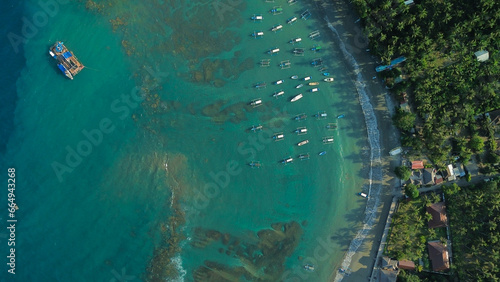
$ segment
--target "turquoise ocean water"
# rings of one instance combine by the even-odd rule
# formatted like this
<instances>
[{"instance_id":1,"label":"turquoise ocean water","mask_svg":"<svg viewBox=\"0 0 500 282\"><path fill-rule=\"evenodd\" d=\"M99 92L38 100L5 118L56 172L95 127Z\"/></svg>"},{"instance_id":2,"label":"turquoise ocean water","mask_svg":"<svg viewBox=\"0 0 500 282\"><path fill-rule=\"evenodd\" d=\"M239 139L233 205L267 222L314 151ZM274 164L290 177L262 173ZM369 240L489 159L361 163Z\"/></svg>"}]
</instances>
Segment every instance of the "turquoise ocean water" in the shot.
<instances>
[{"instance_id":1,"label":"turquoise ocean water","mask_svg":"<svg viewBox=\"0 0 500 282\"><path fill-rule=\"evenodd\" d=\"M52 7L43 7L36 1L5 3L5 32L23 36L24 18L37 28L17 50L7 41L2 46L2 56L13 68L1 78L4 87L2 113L2 169L16 168L16 201L20 208L16 213L16 275L9 275L5 266L7 253L6 232L2 233L3 281L134 281L164 279L168 281L280 280L327 281L340 265L350 242L361 225L365 202L356 195L366 182L367 145L365 124L354 85L347 72L342 53L314 7L305 1L290 6L284 1L222 1L216 2L176 1L54 1ZM47 50L57 40L62 40L87 67L71 81L60 74ZM320 82L318 93L307 92L312 86L294 87L303 81L289 79L293 74ZM320 57L335 83L321 82L324 77L310 62ZM296 136L294 129L307 126L308 135ZM268 11L277 5L283 8L283 14L273 15ZM308 115L307 120L297 122L292 117L303 112ZM320 111L326 111L328 118L320 121L313 117ZM295 159L292 164L284 165L278 162L289 155ZM292 68L281 70L279 63L290 59ZM283 131L285 140L274 142L272 135ZM322 137L334 136L334 144L323 145ZM263 105L253 109L248 103L261 98ZM253 14L263 14L263 22L255 22L250 19ZM307 36L316 29L322 34L315 41ZM304 56L293 56L293 48L304 48ZM263 167L254 170L247 164L259 160ZM299 18L307 8L312 14L308 21ZM248 129L259 123L264 131L254 133ZM249 36L255 31L265 32L261 40ZM278 24L284 25L281 32L274 33L269 29ZM302 100L292 103L289 98L303 92ZM314 273L303 270L305 263L315 265ZM259 67L261 59L270 59L270 67ZM327 123L337 123L338 129L331 131L326 129ZM310 153L310 160L300 161L297 155ZM296 37L302 38L302 43L293 45L287 42ZM281 51L272 57L266 51L277 47ZM267 88L258 90L253 85L266 81ZM281 89L286 93L277 99L271 95ZM290 26L285 20L298 16L297 22ZM309 50L316 44L322 47L320 53ZM8 214L5 210L0 216L5 223ZM273 85L279 78L286 81L280 85ZM297 146L305 138L310 144ZM0 197L7 204L6 191Z\"/></svg>"}]
</instances>

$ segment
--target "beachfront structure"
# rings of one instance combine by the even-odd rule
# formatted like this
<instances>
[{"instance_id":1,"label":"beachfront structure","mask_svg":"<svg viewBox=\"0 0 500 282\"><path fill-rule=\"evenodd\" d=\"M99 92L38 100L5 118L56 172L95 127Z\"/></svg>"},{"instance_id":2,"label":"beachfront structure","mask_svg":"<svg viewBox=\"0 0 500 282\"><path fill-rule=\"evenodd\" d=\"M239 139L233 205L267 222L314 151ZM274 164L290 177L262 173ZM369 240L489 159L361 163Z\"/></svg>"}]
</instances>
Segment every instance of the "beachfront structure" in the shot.
<instances>
[{"instance_id":1,"label":"beachfront structure","mask_svg":"<svg viewBox=\"0 0 500 282\"><path fill-rule=\"evenodd\" d=\"M444 245L439 241L431 241L433 242L428 242L428 247L429 257L431 261L433 271L444 271L449 270L450 266L448 250L446 246Z\"/></svg>"},{"instance_id":2,"label":"beachfront structure","mask_svg":"<svg viewBox=\"0 0 500 282\"><path fill-rule=\"evenodd\" d=\"M474 53L476 57L476 59L480 62L484 62L488 60L489 58L489 52L485 50L481 50L479 51L478 51Z\"/></svg>"},{"instance_id":3,"label":"beachfront structure","mask_svg":"<svg viewBox=\"0 0 500 282\"><path fill-rule=\"evenodd\" d=\"M428 227L431 228L445 227L448 226L448 222L446 212L446 207L444 202L438 202L426 207L427 213L431 214L432 218L428 223Z\"/></svg>"},{"instance_id":4,"label":"beachfront structure","mask_svg":"<svg viewBox=\"0 0 500 282\"><path fill-rule=\"evenodd\" d=\"M412 165L411 169L415 170L416 169L424 169L424 166L423 161L412 161Z\"/></svg>"},{"instance_id":5,"label":"beachfront structure","mask_svg":"<svg viewBox=\"0 0 500 282\"><path fill-rule=\"evenodd\" d=\"M416 267L414 262L409 260L399 260L398 263L398 267L399 269L410 270L415 270Z\"/></svg>"}]
</instances>

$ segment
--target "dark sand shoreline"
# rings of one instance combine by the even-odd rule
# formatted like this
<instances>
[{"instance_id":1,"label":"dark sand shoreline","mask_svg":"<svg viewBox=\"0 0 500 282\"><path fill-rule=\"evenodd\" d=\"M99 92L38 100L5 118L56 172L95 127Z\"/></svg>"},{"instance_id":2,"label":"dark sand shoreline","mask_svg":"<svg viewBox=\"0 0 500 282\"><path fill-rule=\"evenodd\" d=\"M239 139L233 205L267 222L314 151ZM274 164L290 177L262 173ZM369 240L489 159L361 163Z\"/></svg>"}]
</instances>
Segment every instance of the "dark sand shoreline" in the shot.
<instances>
[{"instance_id":1,"label":"dark sand shoreline","mask_svg":"<svg viewBox=\"0 0 500 282\"><path fill-rule=\"evenodd\" d=\"M344 277L344 281L366 281L370 278L391 203L393 194L399 191L399 184L393 172L393 167L399 165L399 157L391 157L388 152L399 144L399 131L392 125L391 114L392 110L387 107L395 105L380 79L371 79L376 76L375 68L378 64L376 58L366 51L368 47L368 40L363 34L361 24L357 22L358 16L351 4L345 0L324 0L315 2L318 10L322 11L321 18L326 17L339 33L346 46L348 52L352 54L360 66L362 75L365 79L369 97L374 110L380 135L381 157L383 177L381 194L377 220L375 225L368 234L352 259L350 267L350 275ZM346 68L354 78L353 68L346 62ZM338 272L334 271L329 280L333 281ZM331 34L331 40L337 44L338 39Z\"/></svg>"}]
</instances>

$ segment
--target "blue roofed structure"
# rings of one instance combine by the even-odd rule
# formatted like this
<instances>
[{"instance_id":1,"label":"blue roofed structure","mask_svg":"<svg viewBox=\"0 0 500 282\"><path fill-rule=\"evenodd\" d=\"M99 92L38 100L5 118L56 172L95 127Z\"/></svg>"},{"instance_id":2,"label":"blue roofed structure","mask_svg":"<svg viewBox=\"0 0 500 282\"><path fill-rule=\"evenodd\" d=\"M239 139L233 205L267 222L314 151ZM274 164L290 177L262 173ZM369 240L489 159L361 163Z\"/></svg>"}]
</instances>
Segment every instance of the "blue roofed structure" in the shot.
<instances>
[{"instance_id":1,"label":"blue roofed structure","mask_svg":"<svg viewBox=\"0 0 500 282\"><path fill-rule=\"evenodd\" d=\"M72 56L71 52L68 51L62 54L65 59L70 58Z\"/></svg>"}]
</instances>

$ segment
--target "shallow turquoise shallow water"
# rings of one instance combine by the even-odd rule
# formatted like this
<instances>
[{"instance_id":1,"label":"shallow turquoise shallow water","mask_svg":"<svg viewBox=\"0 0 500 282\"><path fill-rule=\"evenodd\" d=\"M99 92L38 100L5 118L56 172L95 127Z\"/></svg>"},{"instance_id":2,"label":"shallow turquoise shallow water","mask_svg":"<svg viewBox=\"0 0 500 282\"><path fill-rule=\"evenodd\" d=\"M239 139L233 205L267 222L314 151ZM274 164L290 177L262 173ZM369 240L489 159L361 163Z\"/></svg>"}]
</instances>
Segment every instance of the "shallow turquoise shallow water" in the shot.
<instances>
[{"instance_id":1,"label":"shallow turquoise shallow water","mask_svg":"<svg viewBox=\"0 0 500 282\"><path fill-rule=\"evenodd\" d=\"M196 248L197 228L219 231L248 244L256 241L258 230L269 229L273 223L297 221L304 230L297 247L284 263L286 271L282 279L297 277L307 280L325 281L338 266L359 224L363 202L355 195L364 183L362 151L367 147L362 116L353 87L338 49L312 7L302 3L291 6L284 3L229 1L223 6L175 1L147 1L143 3L105 1L101 10L90 10L78 1L59 5L59 9L24 46L25 64L16 82L16 101L6 151L2 156L4 165L17 168L18 227L17 232L18 271L15 281L27 281L36 278L42 281L109 281L124 273L138 280L144 280L155 249L165 247L163 235L174 222L169 220L178 204L186 214L178 229L186 238L179 243L180 250L173 260L178 272L176 278L192 281L195 270L209 260L234 267L246 264L236 256L219 253L220 242ZM46 49L57 40L62 40L87 67L71 82L58 72ZM289 79L293 75L312 76L312 81L320 81L324 76L309 63L318 56L322 58L335 83L320 83L318 93L306 92L313 87L294 88L301 82ZM30 20L42 8L34 1L25 1L23 15ZM296 157L302 153L310 153L312 159L282 166L278 161L288 156ZM314 13L310 19L287 25L286 18L300 15L307 7ZM305 274L301 266L307 261L314 262L317 271ZM309 133L302 138L292 133L298 126L307 126ZM283 6L284 14L272 16L267 11L278 4ZM254 109L248 106L250 100L261 98L265 105ZM249 127L261 123L265 129L262 133L247 132ZM304 112L310 117L302 123L292 120L293 116ZM249 18L257 12L265 15L262 23L254 23ZM299 46L305 49L305 56L295 57L290 51ZM308 33L318 29L322 35L316 42L308 38ZM255 40L249 35L255 30L264 30L264 38ZM286 140L274 142L270 135L283 131ZM327 120L317 120L312 116L319 111L327 111ZM283 60L290 60L293 68L281 70L278 65ZM259 68L260 59L272 59L270 68ZM272 25L283 23L283 31L275 34L270 31ZM335 144L323 145L321 139L326 136L334 136ZM252 169L246 164L254 160L262 162L261 169ZM328 132L325 127L330 122L338 122L338 130ZM301 45L293 46L287 42L294 37L302 37ZM196 81L196 71L209 78L207 83ZM290 97L303 92L304 98L294 103L289 102ZM255 90L253 84L267 81L267 89ZM266 50L276 47L282 49L278 55L270 56ZM323 47L320 54L309 51L315 43ZM277 100L271 95L281 88L286 93ZM310 143L300 148L295 144L307 138ZM286 80L281 87L271 84L278 79ZM216 67L206 60L224 60ZM73 150L80 152L79 157L69 156ZM215 81L222 82L224 87L214 87ZM336 120L338 114L345 114L347 118ZM326 156L318 156L319 151L328 151ZM95 133L104 127L109 133ZM0 277L12 278L3 271Z\"/></svg>"}]
</instances>

